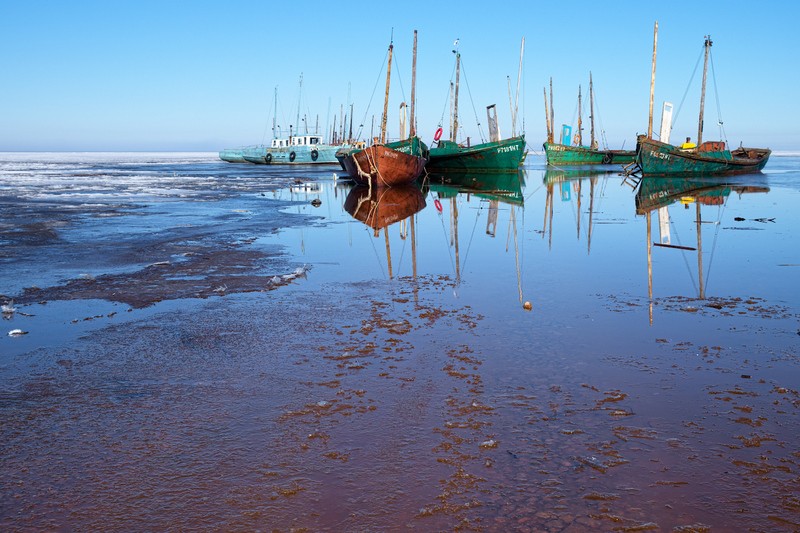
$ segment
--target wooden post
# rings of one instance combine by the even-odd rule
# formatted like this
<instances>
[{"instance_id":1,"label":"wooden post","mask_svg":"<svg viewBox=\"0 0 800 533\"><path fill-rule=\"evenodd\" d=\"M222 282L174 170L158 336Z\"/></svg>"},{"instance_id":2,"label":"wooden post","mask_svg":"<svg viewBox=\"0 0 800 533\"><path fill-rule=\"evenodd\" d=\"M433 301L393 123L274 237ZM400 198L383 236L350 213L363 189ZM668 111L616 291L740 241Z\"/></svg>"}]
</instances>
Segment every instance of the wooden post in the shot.
<instances>
[{"instance_id":1,"label":"wooden post","mask_svg":"<svg viewBox=\"0 0 800 533\"><path fill-rule=\"evenodd\" d=\"M385 242L387 257L388 274L390 279L393 278L392 264L391 257L390 248L390 244L388 232L388 226L384 228L385 238Z\"/></svg>"},{"instance_id":2,"label":"wooden post","mask_svg":"<svg viewBox=\"0 0 800 533\"><path fill-rule=\"evenodd\" d=\"M656 68L657 35L658 31L658 23L656 20L654 27L653 49L652 60L650 95L649 108L648 129L648 133L647 135L649 139L653 139L653 120L654 98L654 92Z\"/></svg>"}]
</instances>

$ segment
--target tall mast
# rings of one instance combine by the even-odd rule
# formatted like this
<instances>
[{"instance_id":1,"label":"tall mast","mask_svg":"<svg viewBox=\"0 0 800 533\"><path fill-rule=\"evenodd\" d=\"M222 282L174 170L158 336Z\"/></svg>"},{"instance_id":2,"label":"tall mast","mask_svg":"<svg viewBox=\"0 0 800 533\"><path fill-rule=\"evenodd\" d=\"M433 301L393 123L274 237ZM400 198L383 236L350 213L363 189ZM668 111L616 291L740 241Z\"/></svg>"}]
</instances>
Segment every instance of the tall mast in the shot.
<instances>
[{"instance_id":1,"label":"tall mast","mask_svg":"<svg viewBox=\"0 0 800 533\"><path fill-rule=\"evenodd\" d=\"M273 120L272 129L273 139L276 138L276 130L277 124L276 126L277 106L277 91L278 89L276 85L274 92L274 97L273 116Z\"/></svg>"},{"instance_id":2,"label":"tall mast","mask_svg":"<svg viewBox=\"0 0 800 533\"><path fill-rule=\"evenodd\" d=\"M453 127L451 141L456 142L457 141L458 119L458 101L459 89L460 67L460 53L456 51L456 64L455 87L454 97L453 118Z\"/></svg>"},{"instance_id":3,"label":"tall mast","mask_svg":"<svg viewBox=\"0 0 800 533\"><path fill-rule=\"evenodd\" d=\"M385 97L382 117L381 119L380 142L383 145L386 141L386 130L388 114L388 104L389 98L390 78L393 48L393 43L390 42L388 53L388 59L385 92Z\"/></svg>"},{"instance_id":4,"label":"tall mast","mask_svg":"<svg viewBox=\"0 0 800 533\"><path fill-rule=\"evenodd\" d=\"M553 87L552 76L550 79L550 121L551 129L550 133L551 139L550 137L550 142L554 142L554 118L553 95Z\"/></svg>"},{"instance_id":5,"label":"tall mast","mask_svg":"<svg viewBox=\"0 0 800 533\"><path fill-rule=\"evenodd\" d=\"M416 71L417 49L417 30L414 30L412 65L412 77L411 96L409 137L413 138L416 134L415 113L415 104L416 98L415 94L416 90Z\"/></svg>"},{"instance_id":6,"label":"tall mast","mask_svg":"<svg viewBox=\"0 0 800 533\"><path fill-rule=\"evenodd\" d=\"M579 84L578 103L578 108L577 131L575 137L575 142L576 146L582 146L582 117L581 110L582 104L581 91L581 87Z\"/></svg>"},{"instance_id":7,"label":"tall mast","mask_svg":"<svg viewBox=\"0 0 800 533\"><path fill-rule=\"evenodd\" d=\"M298 103L296 119L295 126L295 131L299 133L300 110L301 106L302 90L303 75L301 72L299 84L298 99Z\"/></svg>"},{"instance_id":8,"label":"tall mast","mask_svg":"<svg viewBox=\"0 0 800 533\"><path fill-rule=\"evenodd\" d=\"M521 42L520 57L519 62L517 84L516 89L512 123L512 137L516 135L516 124L518 113L518 107L523 61L525 38L523 37Z\"/></svg>"},{"instance_id":9,"label":"tall mast","mask_svg":"<svg viewBox=\"0 0 800 533\"><path fill-rule=\"evenodd\" d=\"M705 49L704 67L702 81L701 96L699 118L697 141L698 148L702 144L702 140L704 116L704 108L707 72L709 54L712 43L710 35L705 37L704 47Z\"/></svg>"},{"instance_id":10,"label":"tall mast","mask_svg":"<svg viewBox=\"0 0 800 533\"><path fill-rule=\"evenodd\" d=\"M656 20L654 27L653 49L652 58L651 80L650 91L648 130L647 138L652 139L653 135L653 120L654 98L655 75L656 71L656 57L657 45L658 23Z\"/></svg>"},{"instance_id":11,"label":"tall mast","mask_svg":"<svg viewBox=\"0 0 800 533\"><path fill-rule=\"evenodd\" d=\"M547 93L546 88L543 88L544 98L544 105L546 122L547 138L547 143L553 143L553 136L551 128L550 117L548 108Z\"/></svg>"},{"instance_id":12,"label":"tall mast","mask_svg":"<svg viewBox=\"0 0 800 533\"><path fill-rule=\"evenodd\" d=\"M590 99L590 122L591 126L590 149L597 149L598 144L595 138L595 122L594 118L593 95L593 88L592 75L590 71L590 81L589 85Z\"/></svg>"},{"instance_id":13,"label":"tall mast","mask_svg":"<svg viewBox=\"0 0 800 533\"><path fill-rule=\"evenodd\" d=\"M351 102L350 107L350 117L349 130L347 142L352 144L353 138L353 105Z\"/></svg>"},{"instance_id":14,"label":"tall mast","mask_svg":"<svg viewBox=\"0 0 800 533\"><path fill-rule=\"evenodd\" d=\"M512 123L511 136L515 136L515 121L516 119L514 111L514 101L511 87L510 76L507 76L507 81L509 101L511 119Z\"/></svg>"}]
</instances>

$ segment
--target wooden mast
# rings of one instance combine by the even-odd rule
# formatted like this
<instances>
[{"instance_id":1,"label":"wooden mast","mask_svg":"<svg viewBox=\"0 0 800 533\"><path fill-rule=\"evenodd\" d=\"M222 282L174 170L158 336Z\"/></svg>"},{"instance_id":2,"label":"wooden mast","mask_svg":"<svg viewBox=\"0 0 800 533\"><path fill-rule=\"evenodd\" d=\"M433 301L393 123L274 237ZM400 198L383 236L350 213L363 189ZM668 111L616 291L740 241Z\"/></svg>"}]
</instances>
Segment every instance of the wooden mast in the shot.
<instances>
[{"instance_id":1,"label":"wooden mast","mask_svg":"<svg viewBox=\"0 0 800 533\"><path fill-rule=\"evenodd\" d=\"M702 223L701 214L701 205L698 197L695 198L696 208L697 243L698 242L697 250L698 270L699 292L699 299L705 299L705 289L703 275L702 246L702 234L701 227Z\"/></svg>"},{"instance_id":2,"label":"wooden mast","mask_svg":"<svg viewBox=\"0 0 800 533\"><path fill-rule=\"evenodd\" d=\"M550 79L550 111L551 137L550 142L554 142L554 127L555 129L554 120L553 96L553 87L552 76Z\"/></svg>"},{"instance_id":3,"label":"wooden mast","mask_svg":"<svg viewBox=\"0 0 800 533\"><path fill-rule=\"evenodd\" d=\"M546 88L543 88L544 98L544 105L546 122L547 136L547 142L552 144L553 138L552 127L550 121L550 117L548 108L547 93Z\"/></svg>"},{"instance_id":4,"label":"wooden mast","mask_svg":"<svg viewBox=\"0 0 800 533\"><path fill-rule=\"evenodd\" d=\"M578 103L578 108L577 131L575 137L575 146L582 146L582 116L581 112L582 102L581 91L581 87L579 84Z\"/></svg>"},{"instance_id":5,"label":"wooden mast","mask_svg":"<svg viewBox=\"0 0 800 533\"><path fill-rule=\"evenodd\" d=\"M698 148L702 143L703 128L704 118L704 108L707 73L707 71L710 47L712 46L712 42L710 36L706 36L704 44L705 52L703 76L702 75L701 95L697 141Z\"/></svg>"},{"instance_id":6,"label":"wooden mast","mask_svg":"<svg viewBox=\"0 0 800 533\"><path fill-rule=\"evenodd\" d=\"M654 98L654 92L656 68L657 35L658 33L658 23L656 20L654 27L653 49L650 92L648 128L648 132L647 136L649 140L653 138L653 120Z\"/></svg>"},{"instance_id":7,"label":"wooden mast","mask_svg":"<svg viewBox=\"0 0 800 533\"><path fill-rule=\"evenodd\" d=\"M460 53L456 51L456 68L455 81L454 98L453 117L452 121L453 125L451 135L451 141L457 142L458 118L458 101L459 93L460 71Z\"/></svg>"},{"instance_id":8,"label":"wooden mast","mask_svg":"<svg viewBox=\"0 0 800 533\"><path fill-rule=\"evenodd\" d=\"M590 81L589 85L590 99L590 122L591 126L590 147L592 150L597 149L598 144L595 138L595 122L594 118L593 95L593 88L592 75L590 71Z\"/></svg>"},{"instance_id":9,"label":"wooden mast","mask_svg":"<svg viewBox=\"0 0 800 533\"><path fill-rule=\"evenodd\" d=\"M417 42L417 30L414 30L413 48L411 93L410 116L410 120L409 137L412 138L416 136L416 129L415 106L416 98L415 94L416 80Z\"/></svg>"},{"instance_id":10,"label":"wooden mast","mask_svg":"<svg viewBox=\"0 0 800 533\"><path fill-rule=\"evenodd\" d=\"M520 89L521 77L522 73L525 39L526 38L522 37L521 43L517 82L512 119L512 137L515 137L517 135L516 128L518 113L518 108Z\"/></svg>"},{"instance_id":11,"label":"wooden mast","mask_svg":"<svg viewBox=\"0 0 800 533\"><path fill-rule=\"evenodd\" d=\"M381 120L380 141L381 144L385 144L386 140L386 132L388 113L389 90L390 86L391 63L392 61L393 43L390 42L388 53L387 75L386 76L385 95L383 111Z\"/></svg>"}]
</instances>

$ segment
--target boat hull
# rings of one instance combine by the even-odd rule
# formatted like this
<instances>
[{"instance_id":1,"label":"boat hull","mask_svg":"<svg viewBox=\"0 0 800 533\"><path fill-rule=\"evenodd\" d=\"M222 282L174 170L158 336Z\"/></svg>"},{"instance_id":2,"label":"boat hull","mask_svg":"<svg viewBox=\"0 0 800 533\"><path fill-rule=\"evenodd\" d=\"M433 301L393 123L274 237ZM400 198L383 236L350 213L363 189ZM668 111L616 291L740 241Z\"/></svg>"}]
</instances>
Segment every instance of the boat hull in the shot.
<instances>
[{"instance_id":1,"label":"boat hull","mask_svg":"<svg viewBox=\"0 0 800 533\"><path fill-rule=\"evenodd\" d=\"M632 150L602 150L581 146L574 146L545 142L543 146L546 154L547 165L556 166L595 165L623 165L628 164L634 161L636 157L636 151Z\"/></svg>"},{"instance_id":2,"label":"boat hull","mask_svg":"<svg viewBox=\"0 0 800 533\"><path fill-rule=\"evenodd\" d=\"M247 163L248 161L244 158L243 153L244 149L238 148L240 149L224 149L219 152L219 158L223 161L231 163Z\"/></svg>"},{"instance_id":3,"label":"boat hull","mask_svg":"<svg viewBox=\"0 0 800 533\"><path fill-rule=\"evenodd\" d=\"M284 164L288 165L299 164L337 164L337 160L335 155L340 146L325 145L303 146L276 147L264 147L264 146L245 149L242 154L243 158L248 162L256 164Z\"/></svg>"},{"instance_id":4,"label":"boat hull","mask_svg":"<svg viewBox=\"0 0 800 533\"><path fill-rule=\"evenodd\" d=\"M517 172L525 157L525 135L499 141L486 143L468 147L463 147L451 141L442 141L436 148L431 148L426 170L430 173L452 172L457 173L494 172L502 171Z\"/></svg>"},{"instance_id":5,"label":"boat hull","mask_svg":"<svg viewBox=\"0 0 800 533\"><path fill-rule=\"evenodd\" d=\"M427 147L418 138L414 138L389 144L376 144L363 149L349 149L339 150L336 156L342 167L357 184L384 187L388 187L412 183L420 176L424 169L427 161Z\"/></svg>"},{"instance_id":6,"label":"boat hull","mask_svg":"<svg viewBox=\"0 0 800 533\"><path fill-rule=\"evenodd\" d=\"M761 172L768 160L771 153L770 149L750 148L741 148L731 151L724 149L704 150L702 146L695 150L683 150L675 146L650 139L645 136L639 136L637 143L637 162L641 170L642 176L719 176L754 173ZM717 145L721 143L707 143L711 145Z\"/></svg>"}]
</instances>

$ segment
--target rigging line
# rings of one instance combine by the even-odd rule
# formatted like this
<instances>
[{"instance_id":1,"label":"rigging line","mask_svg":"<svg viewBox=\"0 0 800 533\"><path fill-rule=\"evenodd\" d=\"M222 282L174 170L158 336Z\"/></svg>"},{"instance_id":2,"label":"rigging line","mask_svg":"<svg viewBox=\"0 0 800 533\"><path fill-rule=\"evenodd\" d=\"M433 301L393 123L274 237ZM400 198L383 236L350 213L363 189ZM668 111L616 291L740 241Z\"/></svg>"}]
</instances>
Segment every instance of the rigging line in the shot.
<instances>
[{"instance_id":1,"label":"rigging line","mask_svg":"<svg viewBox=\"0 0 800 533\"><path fill-rule=\"evenodd\" d=\"M478 209L476 214L476 218L473 227L467 249L461 266L463 271L467 264L467 258L468 260L470 250L478 220L480 218L480 214L483 209L482 204Z\"/></svg>"},{"instance_id":2,"label":"rigging line","mask_svg":"<svg viewBox=\"0 0 800 533\"><path fill-rule=\"evenodd\" d=\"M445 103L443 109L438 126L441 127L443 126L444 117L447 112L450 102L451 96L451 92L448 88L447 98L445 99ZM454 62L453 69L451 72L450 82L452 85L455 74L455 64Z\"/></svg>"},{"instance_id":3,"label":"rigging line","mask_svg":"<svg viewBox=\"0 0 800 533\"><path fill-rule=\"evenodd\" d=\"M369 113L370 108L375 95L376 91L381 79L384 67L387 63L389 50L387 49L384 57L383 64L380 70L367 106L365 109L364 115L359 126L358 132L356 136L356 140L360 140L362 132L366 118Z\"/></svg>"},{"instance_id":4,"label":"rigging line","mask_svg":"<svg viewBox=\"0 0 800 533\"><path fill-rule=\"evenodd\" d=\"M539 186L526 197L525 198L526 202L528 200L535 194L544 186L540 184Z\"/></svg>"},{"instance_id":5,"label":"rigging line","mask_svg":"<svg viewBox=\"0 0 800 533\"><path fill-rule=\"evenodd\" d=\"M270 101L270 110L267 117L267 121L265 125L263 134L262 135L261 142L262 146L266 137L267 131L269 128L269 118L273 116L273 114L275 111L272 106L274 105L273 101L271 99ZM273 131L273 135L274 137L274 133Z\"/></svg>"},{"instance_id":6,"label":"rigging line","mask_svg":"<svg viewBox=\"0 0 800 533\"><path fill-rule=\"evenodd\" d=\"M376 261L378 264L382 275L384 279L387 279L387 275L383 267L383 264L378 255L377 249L376 249L374 241L370 232L371 228L369 226L365 226L364 229L368 236L368 239L372 246Z\"/></svg>"},{"instance_id":7,"label":"rigging line","mask_svg":"<svg viewBox=\"0 0 800 533\"><path fill-rule=\"evenodd\" d=\"M709 259L709 263L706 272L706 287L707 289L710 276L712 264L718 236L721 225L720 222L727 206L728 201L729 197L726 198L722 206L718 208L718 214L716 226L714 234L714 238L712 242L712 248L711 253Z\"/></svg>"},{"instance_id":8,"label":"rigging line","mask_svg":"<svg viewBox=\"0 0 800 533\"><path fill-rule=\"evenodd\" d=\"M685 250L681 250L681 255L682 257L694 289L696 293L700 293L699 292L696 280L694 279L693 272L691 268L688 263L687 254ZM670 223L679 245L682 245L681 242L680 236L677 230L677 226L674 221L672 217L670 217Z\"/></svg>"},{"instance_id":9,"label":"rigging line","mask_svg":"<svg viewBox=\"0 0 800 533\"><path fill-rule=\"evenodd\" d=\"M470 102L474 112L479 134L481 139L481 143L486 142L482 127L477 113L468 80L463 59L461 61L461 71L462 69L464 79L470 99Z\"/></svg>"},{"instance_id":10,"label":"rigging line","mask_svg":"<svg viewBox=\"0 0 800 533\"><path fill-rule=\"evenodd\" d=\"M710 62L711 62L712 79L713 83L717 109L718 123L720 130L720 138L724 140L726 144L728 144L728 140L724 130L724 125L721 113L721 109L716 79L713 59L713 55L709 49Z\"/></svg>"},{"instance_id":11,"label":"rigging line","mask_svg":"<svg viewBox=\"0 0 800 533\"><path fill-rule=\"evenodd\" d=\"M671 132L675 125L678 121L677 121L694 78L699 67L700 61L703 57L705 44L703 48L697 60L691 76L677 110L674 115L673 121L670 130Z\"/></svg>"}]
</instances>

